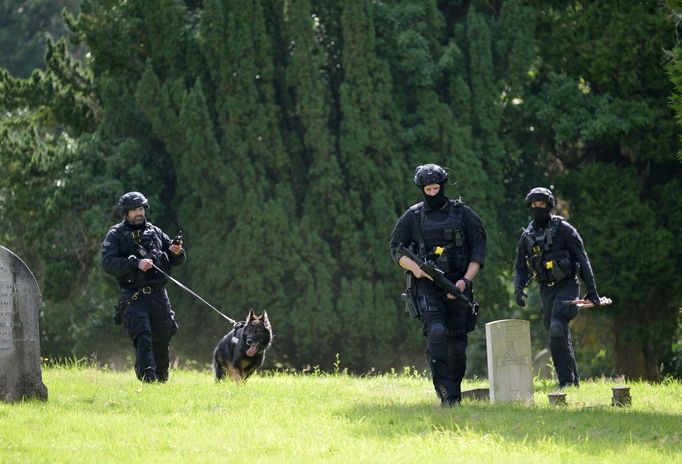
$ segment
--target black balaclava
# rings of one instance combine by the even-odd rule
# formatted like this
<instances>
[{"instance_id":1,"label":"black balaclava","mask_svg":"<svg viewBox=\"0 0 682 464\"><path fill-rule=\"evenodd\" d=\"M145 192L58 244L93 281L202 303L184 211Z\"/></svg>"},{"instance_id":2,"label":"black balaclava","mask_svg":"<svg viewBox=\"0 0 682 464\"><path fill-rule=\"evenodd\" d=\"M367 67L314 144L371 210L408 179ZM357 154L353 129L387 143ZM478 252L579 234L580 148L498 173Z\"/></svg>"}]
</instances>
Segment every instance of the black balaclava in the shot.
<instances>
[{"instance_id":1,"label":"black balaclava","mask_svg":"<svg viewBox=\"0 0 682 464\"><path fill-rule=\"evenodd\" d=\"M533 219L533 223L535 226L543 228L546 227L549 222L551 217L550 212L550 207L548 206L546 207L533 207L529 208L529 210Z\"/></svg>"},{"instance_id":2,"label":"black balaclava","mask_svg":"<svg viewBox=\"0 0 682 464\"><path fill-rule=\"evenodd\" d=\"M422 193L424 197L424 202L426 206L433 210L441 208L448 200L445 194L444 189L444 182L439 184L440 188L437 194L433 196L428 195L424 192L424 188L422 186Z\"/></svg>"}]
</instances>

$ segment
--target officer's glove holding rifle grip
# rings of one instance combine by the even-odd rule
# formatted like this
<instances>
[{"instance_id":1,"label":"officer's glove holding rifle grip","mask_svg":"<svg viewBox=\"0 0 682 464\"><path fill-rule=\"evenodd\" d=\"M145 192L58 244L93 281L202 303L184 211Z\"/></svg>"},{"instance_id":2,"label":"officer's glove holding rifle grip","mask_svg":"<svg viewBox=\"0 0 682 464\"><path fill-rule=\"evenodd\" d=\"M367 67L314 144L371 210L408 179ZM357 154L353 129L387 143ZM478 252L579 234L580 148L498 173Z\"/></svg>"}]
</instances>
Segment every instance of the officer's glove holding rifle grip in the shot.
<instances>
[{"instance_id":1,"label":"officer's glove holding rifle grip","mask_svg":"<svg viewBox=\"0 0 682 464\"><path fill-rule=\"evenodd\" d=\"M522 290L517 290L515 293L515 298L517 305L521 307L525 307L526 305L525 299L528 295Z\"/></svg>"}]
</instances>

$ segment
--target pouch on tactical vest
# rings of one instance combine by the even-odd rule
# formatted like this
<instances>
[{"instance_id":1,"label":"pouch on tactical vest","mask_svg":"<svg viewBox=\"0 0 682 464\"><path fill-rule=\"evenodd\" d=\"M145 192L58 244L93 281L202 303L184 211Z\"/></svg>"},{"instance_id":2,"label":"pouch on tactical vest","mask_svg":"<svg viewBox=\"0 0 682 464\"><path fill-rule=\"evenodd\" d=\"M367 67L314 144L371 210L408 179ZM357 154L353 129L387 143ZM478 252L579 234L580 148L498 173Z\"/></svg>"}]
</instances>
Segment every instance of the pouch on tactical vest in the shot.
<instances>
[{"instance_id":1,"label":"pouch on tactical vest","mask_svg":"<svg viewBox=\"0 0 682 464\"><path fill-rule=\"evenodd\" d=\"M527 267L533 271L533 277L537 279L540 284L549 285L553 285L567 278L575 275L577 271L576 265L572 259L568 250L564 250L548 251L552 245L562 219L553 216L551 220L551 225L549 229L545 229L543 234L538 236L531 233L531 225L524 231L524 235L529 253L526 257Z\"/></svg>"},{"instance_id":2,"label":"pouch on tactical vest","mask_svg":"<svg viewBox=\"0 0 682 464\"><path fill-rule=\"evenodd\" d=\"M546 278L549 282L553 284L561 281L568 277L575 275L575 267L571 258L567 250L562 250L554 252L549 252L544 254L544 258L542 264Z\"/></svg>"}]
</instances>

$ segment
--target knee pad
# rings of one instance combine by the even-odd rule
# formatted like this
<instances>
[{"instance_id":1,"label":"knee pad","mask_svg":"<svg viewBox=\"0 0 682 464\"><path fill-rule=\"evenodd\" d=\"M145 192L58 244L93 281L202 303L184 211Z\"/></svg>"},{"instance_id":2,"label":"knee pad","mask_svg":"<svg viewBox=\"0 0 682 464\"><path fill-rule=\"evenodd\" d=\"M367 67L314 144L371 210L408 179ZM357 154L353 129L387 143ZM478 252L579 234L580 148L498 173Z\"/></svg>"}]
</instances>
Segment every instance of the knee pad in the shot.
<instances>
[{"instance_id":1,"label":"knee pad","mask_svg":"<svg viewBox=\"0 0 682 464\"><path fill-rule=\"evenodd\" d=\"M561 321L555 319L551 321L549 329L551 339L552 338L566 338L568 330L567 324Z\"/></svg>"},{"instance_id":2,"label":"knee pad","mask_svg":"<svg viewBox=\"0 0 682 464\"><path fill-rule=\"evenodd\" d=\"M436 323L429 327L427 335L427 343L431 357L436 358L443 359L447 358L448 350L446 332L445 327L440 323Z\"/></svg>"}]
</instances>

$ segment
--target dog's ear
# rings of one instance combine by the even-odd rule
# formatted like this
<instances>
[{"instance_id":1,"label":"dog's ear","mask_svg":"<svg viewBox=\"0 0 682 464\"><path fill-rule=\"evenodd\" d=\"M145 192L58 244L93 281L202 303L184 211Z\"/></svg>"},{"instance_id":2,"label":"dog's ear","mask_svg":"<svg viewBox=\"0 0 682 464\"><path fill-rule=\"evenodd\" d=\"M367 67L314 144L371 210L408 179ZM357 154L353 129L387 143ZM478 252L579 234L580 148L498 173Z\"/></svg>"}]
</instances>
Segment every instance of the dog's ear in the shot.
<instances>
[{"instance_id":1,"label":"dog's ear","mask_svg":"<svg viewBox=\"0 0 682 464\"><path fill-rule=\"evenodd\" d=\"M268 318L267 311L264 311L261 317L262 317L264 324L265 327L269 330L271 330L271 326Z\"/></svg>"},{"instance_id":2,"label":"dog's ear","mask_svg":"<svg viewBox=\"0 0 682 464\"><path fill-rule=\"evenodd\" d=\"M253 320L257 318L254 311L253 312L253 308L250 308L249 312L247 316L247 323L252 320Z\"/></svg>"}]
</instances>

